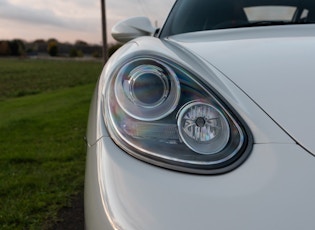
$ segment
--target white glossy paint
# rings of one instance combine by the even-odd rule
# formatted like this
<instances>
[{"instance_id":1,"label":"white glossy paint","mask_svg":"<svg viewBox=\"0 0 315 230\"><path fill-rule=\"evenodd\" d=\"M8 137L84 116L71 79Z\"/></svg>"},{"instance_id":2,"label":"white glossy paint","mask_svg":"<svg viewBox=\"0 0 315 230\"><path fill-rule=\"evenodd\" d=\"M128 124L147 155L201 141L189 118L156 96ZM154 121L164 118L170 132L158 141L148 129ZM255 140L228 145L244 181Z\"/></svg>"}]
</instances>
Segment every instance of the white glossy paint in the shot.
<instances>
[{"instance_id":1,"label":"white glossy paint","mask_svg":"<svg viewBox=\"0 0 315 230\"><path fill-rule=\"evenodd\" d=\"M315 185L313 181L315 174L315 158L294 142L282 128L296 138L297 134L307 143L308 138L295 131L299 128L294 125L294 117L301 117L295 111L291 111L292 102L284 99L296 100L294 106L302 110L305 106L297 99L307 92L311 93L312 81L309 75L300 75L307 82L306 91L293 94L285 84L288 78L293 84L303 84L294 78L300 71L293 65L295 58L286 55L296 53L293 57L312 56L312 50L308 51L305 46L299 46L302 50L288 46L298 46L300 40L311 46L314 44L313 32L303 36L300 31L295 33L301 35L294 37L288 28L283 31L263 28L259 32L246 28L248 40L244 38L244 33L235 33L234 38L228 31L201 33L196 37L191 35L175 36L170 40L162 41L156 38L140 38L123 47L108 62L101 76L91 107L88 129L88 146L85 192L85 212L87 229L103 229L107 230L118 229L136 230L175 229L250 229L283 229L290 230L315 228L313 213L315 205ZM108 135L105 127L102 100L106 83L115 70L125 59L143 52L166 57L191 70L219 92L248 125L253 135L255 144L249 157L241 166L229 173L217 176L202 176L180 173L153 166L133 158L116 146ZM300 64L304 69L313 70L311 59ZM272 54L276 49L284 54L277 53L270 58L263 46L267 47ZM312 137L311 129L314 124L309 124L304 133ZM312 119L311 115L304 116L303 123L308 124ZM314 112L311 105L303 111ZM271 65L275 60L282 60L278 65ZM294 126L284 126L292 120ZM287 94L278 96L281 89ZM277 125L269 116L276 120L281 126ZM281 39L287 44L287 48L282 44ZM311 99L307 98L304 102L310 103ZM267 64L276 68L275 72ZM262 55L254 55L262 51Z\"/></svg>"},{"instance_id":2,"label":"white glossy paint","mask_svg":"<svg viewBox=\"0 0 315 230\"><path fill-rule=\"evenodd\" d=\"M134 18L129 18L125 20L123 20L117 23L113 26L111 34L112 34L113 38L119 42L125 43L135 38L142 36L149 36L153 34L155 32L156 28L152 26L152 25L149 19L145 17L132 17Z\"/></svg>"},{"instance_id":3,"label":"white glossy paint","mask_svg":"<svg viewBox=\"0 0 315 230\"><path fill-rule=\"evenodd\" d=\"M98 180L93 180L88 185L93 188L87 194L86 201L95 200L92 204L86 202L90 216L97 220L88 222L88 229L123 229L136 230L149 229L153 230L168 229L229 229L315 229L315 224L313 216L315 185L312 181L315 175L315 158L294 144L256 144L250 157L242 166L230 173L218 176L199 176L174 172L146 164L131 157L120 150L109 138L105 137L97 143L96 148L89 152L88 170L93 172L96 177L96 164L98 168ZM97 194L101 191L101 197ZM101 204L105 205L103 210ZM103 214L105 209L107 215Z\"/></svg>"},{"instance_id":4,"label":"white glossy paint","mask_svg":"<svg viewBox=\"0 0 315 230\"><path fill-rule=\"evenodd\" d=\"M91 111L95 114L90 114L89 119L88 130L90 133L88 135L89 143L92 144L104 135L108 136L103 119L102 103L101 98L104 93L106 83L115 68L126 58L130 57L134 53L145 52L166 57L176 61L181 65L193 70L202 78L210 83L231 105L242 117L246 122L253 133L255 143L295 143L263 112L262 112L260 108L229 79L219 71L212 65L199 59L188 53L180 47L180 50L175 46L171 46L160 41L158 38L146 37L138 39L134 42L128 44L114 54L107 64L102 74L95 92L96 95L94 100L92 100ZM197 65L199 67L194 69Z\"/></svg>"},{"instance_id":5,"label":"white glossy paint","mask_svg":"<svg viewBox=\"0 0 315 230\"><path fill-rule=\"evenodd\" d=\"M311 152L315 153L315 146L314 137L315 123L313 119L315 112L314 98L315 98L314 82L315 64L314 66L315 54L315 25L292 26L240 29L234 34L229 30L212 33L211 32L201 33L199 39L196 35L191 40L191 35L174 37L173 40L202 58L213 65L229 78L251 98L273 119L300 144Z\"/></svg>"},{"instance_id":6,"label":"white glossy paint","mask_svg":"<svg viewBox=\"0 0 315 230\"><path fill-rule=\"evenodd\" d=\"M98 229L111 230L112 228L110 223L107 218L103 204L99 187L99 180L98 182L99 175L97 166L97 154L96 145L88 147L86 162L85 178L84 195L84 207L85 223L86 229Z\"/></svg>"}]
</instances>

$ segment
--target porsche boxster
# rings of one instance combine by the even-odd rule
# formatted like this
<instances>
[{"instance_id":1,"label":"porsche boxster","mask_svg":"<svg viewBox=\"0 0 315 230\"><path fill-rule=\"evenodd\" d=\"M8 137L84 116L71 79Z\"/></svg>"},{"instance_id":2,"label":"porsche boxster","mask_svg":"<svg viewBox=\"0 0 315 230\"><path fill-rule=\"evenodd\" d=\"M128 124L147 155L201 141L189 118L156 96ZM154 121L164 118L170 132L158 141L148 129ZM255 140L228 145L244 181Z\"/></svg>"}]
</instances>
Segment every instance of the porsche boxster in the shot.
<instances>
[{"instance_id":1,"label":"porsche boxster","mask_svg":"<svg viewBox=\"0 0 315 230\"><path fill-rule=\"evenodd\" d=\"M153 27L146 17L129 18L113 26L112 36L125 44L107 62L97 84L91 104L87 134L88 141L85 187L85 220L87 229L122 230L193 230L215 229L220 230L262 230L271 229L278 230L315 229L315 133L315 0L177 0L163 26L159 29Z\"/></svg>"}]
</instances>

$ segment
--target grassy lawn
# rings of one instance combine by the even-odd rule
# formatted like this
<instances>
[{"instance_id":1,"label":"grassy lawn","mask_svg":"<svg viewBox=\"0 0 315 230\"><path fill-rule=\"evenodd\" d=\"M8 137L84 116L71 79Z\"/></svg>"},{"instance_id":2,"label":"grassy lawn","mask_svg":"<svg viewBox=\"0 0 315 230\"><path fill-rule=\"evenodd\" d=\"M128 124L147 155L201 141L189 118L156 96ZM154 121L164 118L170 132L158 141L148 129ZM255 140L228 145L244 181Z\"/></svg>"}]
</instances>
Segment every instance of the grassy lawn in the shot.
<instances>
[{"instance_id":1,"label":"grassy lawn","mask_svg":"<svg viewBox=\"0 0 315 230\"><path fill-rule=\"evenodd\" d=\"M91 97L97 78L100 73L102 66L101 62L90 62L34 60L0 59L0 229L44 229L48 227L47 223L56 220L58 210L65 205L69 205L70 197L83 190L83 186L85 163L85 145L83 138L85 134L88 110Z\"/></svg>"}]
</instances>

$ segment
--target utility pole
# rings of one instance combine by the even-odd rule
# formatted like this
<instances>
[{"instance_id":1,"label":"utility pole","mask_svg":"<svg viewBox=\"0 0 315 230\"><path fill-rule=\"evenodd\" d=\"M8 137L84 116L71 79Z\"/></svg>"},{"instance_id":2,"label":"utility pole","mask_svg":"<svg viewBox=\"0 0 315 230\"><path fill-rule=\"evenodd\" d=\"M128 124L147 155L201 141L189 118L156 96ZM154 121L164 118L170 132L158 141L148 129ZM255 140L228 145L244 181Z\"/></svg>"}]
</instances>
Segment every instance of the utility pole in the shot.
<instances>
[{"instance_id":1,"label":"utility pole","mask_svg":"<svg viewBox=\"0 0 315 230\"><path fill-rule=\"evenodd\" d=\"M103 47L103 60L104 64L106 63L108 59L107 44L107 33L106 24L107 26L106 19L106 9L105 0L101 0L101 13L102 27L102 31Z\"/></svg>"}]
</instances>

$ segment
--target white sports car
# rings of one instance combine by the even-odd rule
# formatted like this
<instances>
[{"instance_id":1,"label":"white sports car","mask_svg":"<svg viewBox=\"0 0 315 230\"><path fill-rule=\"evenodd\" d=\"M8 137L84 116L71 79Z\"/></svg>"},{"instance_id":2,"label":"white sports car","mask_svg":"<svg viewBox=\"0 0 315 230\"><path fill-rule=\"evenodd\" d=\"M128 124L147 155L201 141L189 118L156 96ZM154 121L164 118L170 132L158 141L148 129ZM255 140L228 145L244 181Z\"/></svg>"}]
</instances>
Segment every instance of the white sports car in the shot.
<instances>
[{"instance_id":1,"label":"white sports car","mask_svg":"<svg viewBox=\"0 0 315 230\"><path fill-rule=\"evenodd\" d=\"M315 0L177 0L164 25L159 31L153 28L146 17L133 18L118 23L113 29L113 35L118 41L128 42L113 55L106 65L98 82L91 105L87 135L88 144L85 189L85 217L87 229L122 230L202 230L206 229L225 230L235 229L246 230L260 230L273 229L294 230L298 229L315 230L315 15Z\"/></svg>"}]
</instances>

